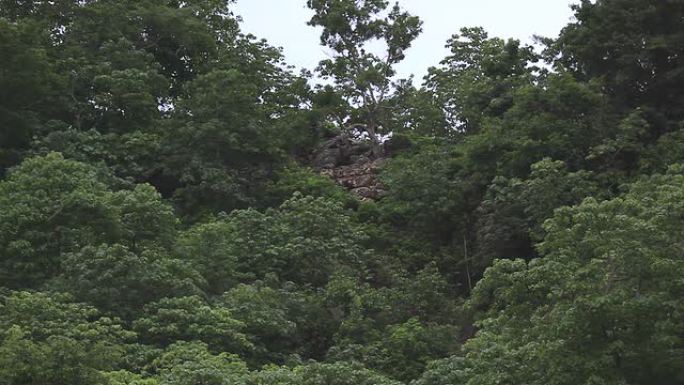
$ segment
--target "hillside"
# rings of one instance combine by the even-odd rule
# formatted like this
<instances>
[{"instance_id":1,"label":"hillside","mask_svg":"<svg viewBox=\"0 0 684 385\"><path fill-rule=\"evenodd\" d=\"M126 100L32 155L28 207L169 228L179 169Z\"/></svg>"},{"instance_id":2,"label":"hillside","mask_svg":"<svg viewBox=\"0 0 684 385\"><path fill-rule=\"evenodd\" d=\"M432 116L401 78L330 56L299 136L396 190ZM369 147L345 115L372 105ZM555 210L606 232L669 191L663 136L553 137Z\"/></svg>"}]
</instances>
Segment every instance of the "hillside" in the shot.
<instances>
[{"instance_id":1,"label":"hillside","mask_svg":"<svg viewBox=\"0 0 684 385\"><path fill-rule=\"evenodd\" d=\"M424 27L421 19L384 0L306 0L329 56L313 73L294 71L278 48L243 32L228 0L86 0L30 1L0 0L0 385L599 385L684 385L684 2L655 0L584 0L573 7L575 18L553 39L540 38L537 46L490 36L483 28L455 26L446 57L423 79L396 79L396 68ZM367 48L380 41L381 53Z\"/></svg>"}]
</instances>

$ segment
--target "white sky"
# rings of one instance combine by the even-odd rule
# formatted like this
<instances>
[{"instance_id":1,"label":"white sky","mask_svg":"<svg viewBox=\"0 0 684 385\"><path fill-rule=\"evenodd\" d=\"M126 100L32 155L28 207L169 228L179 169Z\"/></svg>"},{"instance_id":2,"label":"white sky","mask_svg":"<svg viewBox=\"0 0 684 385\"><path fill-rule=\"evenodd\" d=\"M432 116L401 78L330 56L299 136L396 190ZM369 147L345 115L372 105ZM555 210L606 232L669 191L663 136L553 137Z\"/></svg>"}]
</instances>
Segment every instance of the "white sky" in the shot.
<instances>
[{"instance_id":1,"label":"white sky","mask_svg":"<svg viewBox=\"0 0 684 385\"><path fill-rule=\"evenodd\" d=\"M569 7L573 0L398 0L402 7L423 20L423 32L406 53L406 59L398 67L399 76L404 78L414 73L418 84L426 72L428 67L437 65L449 52L444 46L448 38L463 27L482 26L493 36L505 38L515 38L527 43L531 43L533 34L555 38L561 30L572 18L572 12ZM235 14L242 16L244 20L242 26L243 31L268 40L271 45L282 47L288 63L300 68L314 69L319 61L327 57L325 47L320 46L319 39L320 31L306 25L312 13L306 8L306 0L239 0L233 7Z\"/></svg>"}]
</instances>

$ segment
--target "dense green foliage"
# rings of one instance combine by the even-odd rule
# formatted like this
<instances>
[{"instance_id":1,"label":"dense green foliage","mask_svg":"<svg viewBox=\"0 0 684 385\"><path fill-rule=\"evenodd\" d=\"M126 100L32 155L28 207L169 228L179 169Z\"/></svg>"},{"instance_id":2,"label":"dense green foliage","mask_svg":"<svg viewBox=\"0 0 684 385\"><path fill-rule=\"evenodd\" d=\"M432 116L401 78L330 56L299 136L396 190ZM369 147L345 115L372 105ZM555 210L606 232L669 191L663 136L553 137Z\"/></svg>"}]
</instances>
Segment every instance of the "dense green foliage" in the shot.
<instances>
[{"instance_id":1,"label":"dense green foliage","mask_svg":"<svg viewBox=\"0 0 684 385\"><path fill-rule=\"evenodd\" d=\"M412 79L396 79L394 70L422 29L422 21L385 0L308 0L312 26L321 27L321 40L334 54L316 70L330 85L314 85L308 73L294 74L278 49L242 32L227 0L90 0L28 1L0 0L0 385L434 385L537 384L676 385L684 383L684 66L684 2L653 0L584 0L573 7L575 18L555 39L539 39L542 49L490 36L480 27L463 28L445 43L450 52L417 86ZM384 193L376 200L362 200L311 166L312 154L335 134L367 141L368 158L385 157L379 178ZM368 45L384 43L381 55Z\"/></svg>"}]
</instances>

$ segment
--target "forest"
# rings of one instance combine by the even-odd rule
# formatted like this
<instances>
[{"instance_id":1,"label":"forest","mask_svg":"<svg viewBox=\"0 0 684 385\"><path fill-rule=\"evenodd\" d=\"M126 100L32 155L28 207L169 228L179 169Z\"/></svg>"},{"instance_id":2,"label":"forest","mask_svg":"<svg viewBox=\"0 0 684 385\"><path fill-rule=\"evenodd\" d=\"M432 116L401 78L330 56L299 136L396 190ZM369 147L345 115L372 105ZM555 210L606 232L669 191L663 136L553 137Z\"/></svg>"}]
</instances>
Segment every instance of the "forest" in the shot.
<instances>
[{"instance_id":1,"label":"forest","mask_svg":"<svg viewBox=\"0 0 684 385\"><path fill-rule=\"evenodd\" d=\"M425 26L420 18L388 0L304 0L292 6L308 7L322 47L331 53L314 71L299 70L288 64L281 49L242 31L230 0L0 0L0 385L684 385L684 2L677 0L581 0L572 6L573 17L556 38L538 37L535 44L491 36L481 27L455 25L446 56L421 79L397 79L395 70Z\"/></svg>"}]
</instances>

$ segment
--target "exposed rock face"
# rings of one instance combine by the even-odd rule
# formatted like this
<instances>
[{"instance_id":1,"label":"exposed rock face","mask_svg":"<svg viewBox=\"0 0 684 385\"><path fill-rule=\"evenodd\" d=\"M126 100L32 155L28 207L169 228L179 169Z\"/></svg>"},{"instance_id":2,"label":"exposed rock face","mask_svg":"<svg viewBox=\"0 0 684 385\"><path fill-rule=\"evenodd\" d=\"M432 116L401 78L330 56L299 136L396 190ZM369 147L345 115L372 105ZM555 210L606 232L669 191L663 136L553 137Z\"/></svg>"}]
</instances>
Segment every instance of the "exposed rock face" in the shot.
<instances>
[{"instance_id":1,"label":"exposed rock face","mask_svg":"<svg viewBox=\"0 0 684 385\"><path fill-rule=\"evenodd\" d=\"M377 199L383 195L384 191L378 179L378 175L382 167L386 162L386 158L373 156L369 141L352 139L346 136L342 135L330 139L322 144L313 154L312 165L322 173L332 178L340 185L348 189L362 200L371 199Z\"/></svg>"},{"instance_id":2,"label":"exposed rock face","mask_svg":"<svg viewBox=\"0 0 684 385\"><path fill-rule=\"evenodd\" d=\"M370 144L366 141L354 140L345 135L339 135L324 142L315 150L312 163L315 168L320 169L331 169L343 165L347 165L357 162L360 158L370 154Z\"/></svg>"}]
</instances>

